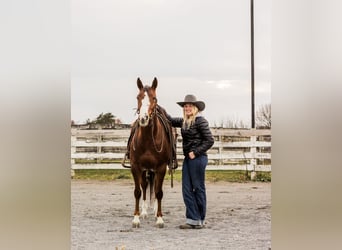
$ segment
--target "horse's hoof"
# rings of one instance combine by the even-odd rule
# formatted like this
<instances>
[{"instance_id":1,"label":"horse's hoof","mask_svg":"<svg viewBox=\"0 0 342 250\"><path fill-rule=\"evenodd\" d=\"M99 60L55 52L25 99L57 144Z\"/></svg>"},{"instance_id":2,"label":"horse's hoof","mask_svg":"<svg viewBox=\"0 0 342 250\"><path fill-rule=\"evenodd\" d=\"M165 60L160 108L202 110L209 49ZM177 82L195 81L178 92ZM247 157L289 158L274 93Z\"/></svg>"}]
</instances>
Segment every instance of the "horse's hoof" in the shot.
<instances>
[{"instance_id":1,"label":"horse's hoof","mask_svg":"<svg viewBox=\"0 0 342 250\"><path fill-rule=\"evenodd\" d=\"M164 222L162 218L163 217L157 217L156 226L159 228L163 228L164 226Z\"/></svg>"},{"instance_id":2,"label":"horse's hoof","mask_svg":"<svg viewBox=\"0 0 342 250\"><path fill-rule=\"evenodd\" d=\"M137 215L135 215L133 220L132 223L132 227L135 228L139 228L140 227L140 223L139 216Z\"/></svg>"},{"instance_id":3,"label":"horse's hoof","mask_svg":"<svg viewBox=\"0 0 342 250\"><path fill-rule=\"evenodd\" d=\"M140 228L140 224L138 224L132 223L132 228Z\"/></svg>"},{"instance_id":4,"label":"horse's hoof","mask_svg":"<svg viewBox=\"0 0 342 250\"><path fill-rule=\"evenodd\" d=\"M164 224L157 224L155 225L159 228L164 228Z\"/></svg>"}]
</instances>

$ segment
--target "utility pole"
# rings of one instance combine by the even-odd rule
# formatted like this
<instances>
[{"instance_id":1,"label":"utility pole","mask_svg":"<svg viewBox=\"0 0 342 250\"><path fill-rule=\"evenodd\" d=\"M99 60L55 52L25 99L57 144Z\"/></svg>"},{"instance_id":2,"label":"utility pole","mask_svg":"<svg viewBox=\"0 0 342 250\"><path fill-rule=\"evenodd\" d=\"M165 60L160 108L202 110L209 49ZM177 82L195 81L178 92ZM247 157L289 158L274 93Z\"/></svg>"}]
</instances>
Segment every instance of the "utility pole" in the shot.
<instances>
[{"instance_id":1,"label":"utility pole","mask_svg":"<svg viewBox=\"0 0 342 250\"><path fill-rule=\"evenodd\" d=\"M251 128L253 132L255 129L255 106L254 79L254 1L250 0L250 15L251 35ZM254 144L251 148L251 152L252 156L251 163L252 168L251 175L251 180L255 180L256 176L256 171L255 171L257 163L257 159L255 157L256 153L256 149L255 145L256 141L256 136L252 134L251 139L252 143Z\"/></svg>"},{"instance_id":2,"label":"utility pole","mask_svg":"<svg viewBox=\"0 0 342 250\"><path fill-rule=\"evenodd\" d=\"M255 102L254 83L254 5L253 0L250 0L250 15L251 35L251 127L252 129L255 128Z\"/></svg>"}]
</instances>

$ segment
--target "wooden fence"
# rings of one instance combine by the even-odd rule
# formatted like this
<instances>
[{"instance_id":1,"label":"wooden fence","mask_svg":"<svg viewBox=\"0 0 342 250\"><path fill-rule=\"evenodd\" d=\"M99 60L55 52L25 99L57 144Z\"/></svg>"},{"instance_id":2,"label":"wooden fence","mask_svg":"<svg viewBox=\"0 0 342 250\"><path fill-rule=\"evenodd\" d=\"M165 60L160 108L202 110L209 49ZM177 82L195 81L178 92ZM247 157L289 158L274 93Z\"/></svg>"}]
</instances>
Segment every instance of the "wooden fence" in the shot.
<instances>
[{"instance_id":1,"label":"wooden fence","mask_svg":"<svg viewBox=\"0 0 342 250\"><path fill-rule=\"evenodd\" d=\"M222 129L210 128L215 139L214 145L208 152L208 164L207 169L262 171L271 171L271 131L263 129L262 130L252 129ZM86 130L71 128L71 169L122 169L121 162L126 151L127 141L130 133L130 129L112 129ZM182 152L182 137L178 128L177 149L177 157L180 169L184 158Z\"/></svg>"}]
</instances>

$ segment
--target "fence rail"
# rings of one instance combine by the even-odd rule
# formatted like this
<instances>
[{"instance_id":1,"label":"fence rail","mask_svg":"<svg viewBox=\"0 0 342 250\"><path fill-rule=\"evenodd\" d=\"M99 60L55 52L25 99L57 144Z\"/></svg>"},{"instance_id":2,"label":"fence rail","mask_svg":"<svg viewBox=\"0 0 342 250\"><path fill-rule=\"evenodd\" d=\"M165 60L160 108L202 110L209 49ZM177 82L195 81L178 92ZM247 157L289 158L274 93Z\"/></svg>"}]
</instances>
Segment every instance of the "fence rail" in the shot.
<instances>
[{"instance_id":1,"label":"fence rail","mask_svg":"<svg viewBox=\"0 0 342 250\"><path fill-rule=\"evenodd\" d=\"M208 164L207 169L263 171L271 171L271 130L243 129L222 129L210 128L215 139L214 145L208 152ZM71 169L122 169L121 162L126 150L127 143L130 132L130 129L114 129L86 130L71 128ZM181 168L181 162L184 158L182 150L182 138L178 129L177 148L177 158Z\"/></svg>"}]
</instances>

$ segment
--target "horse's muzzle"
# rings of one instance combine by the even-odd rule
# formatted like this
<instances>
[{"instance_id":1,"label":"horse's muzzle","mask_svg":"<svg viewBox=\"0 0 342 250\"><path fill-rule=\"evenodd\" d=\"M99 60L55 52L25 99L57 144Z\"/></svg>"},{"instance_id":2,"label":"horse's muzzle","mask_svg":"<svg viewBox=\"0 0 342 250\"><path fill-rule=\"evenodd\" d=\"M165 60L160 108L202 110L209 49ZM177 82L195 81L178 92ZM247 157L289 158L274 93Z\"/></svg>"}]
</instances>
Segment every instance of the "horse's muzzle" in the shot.
<instances>
[{"instance_id":1,"label":"horse's muzzle","mask_svg":"<svg viewBox=\"0 0 342 250\"><path fill-rule=\"evenodd\" d=\"M149 116L145 115L145 116L140 117L139 121L139 125L143 127L147 126L149 123Z\"/></svg>"}]
</instances>

